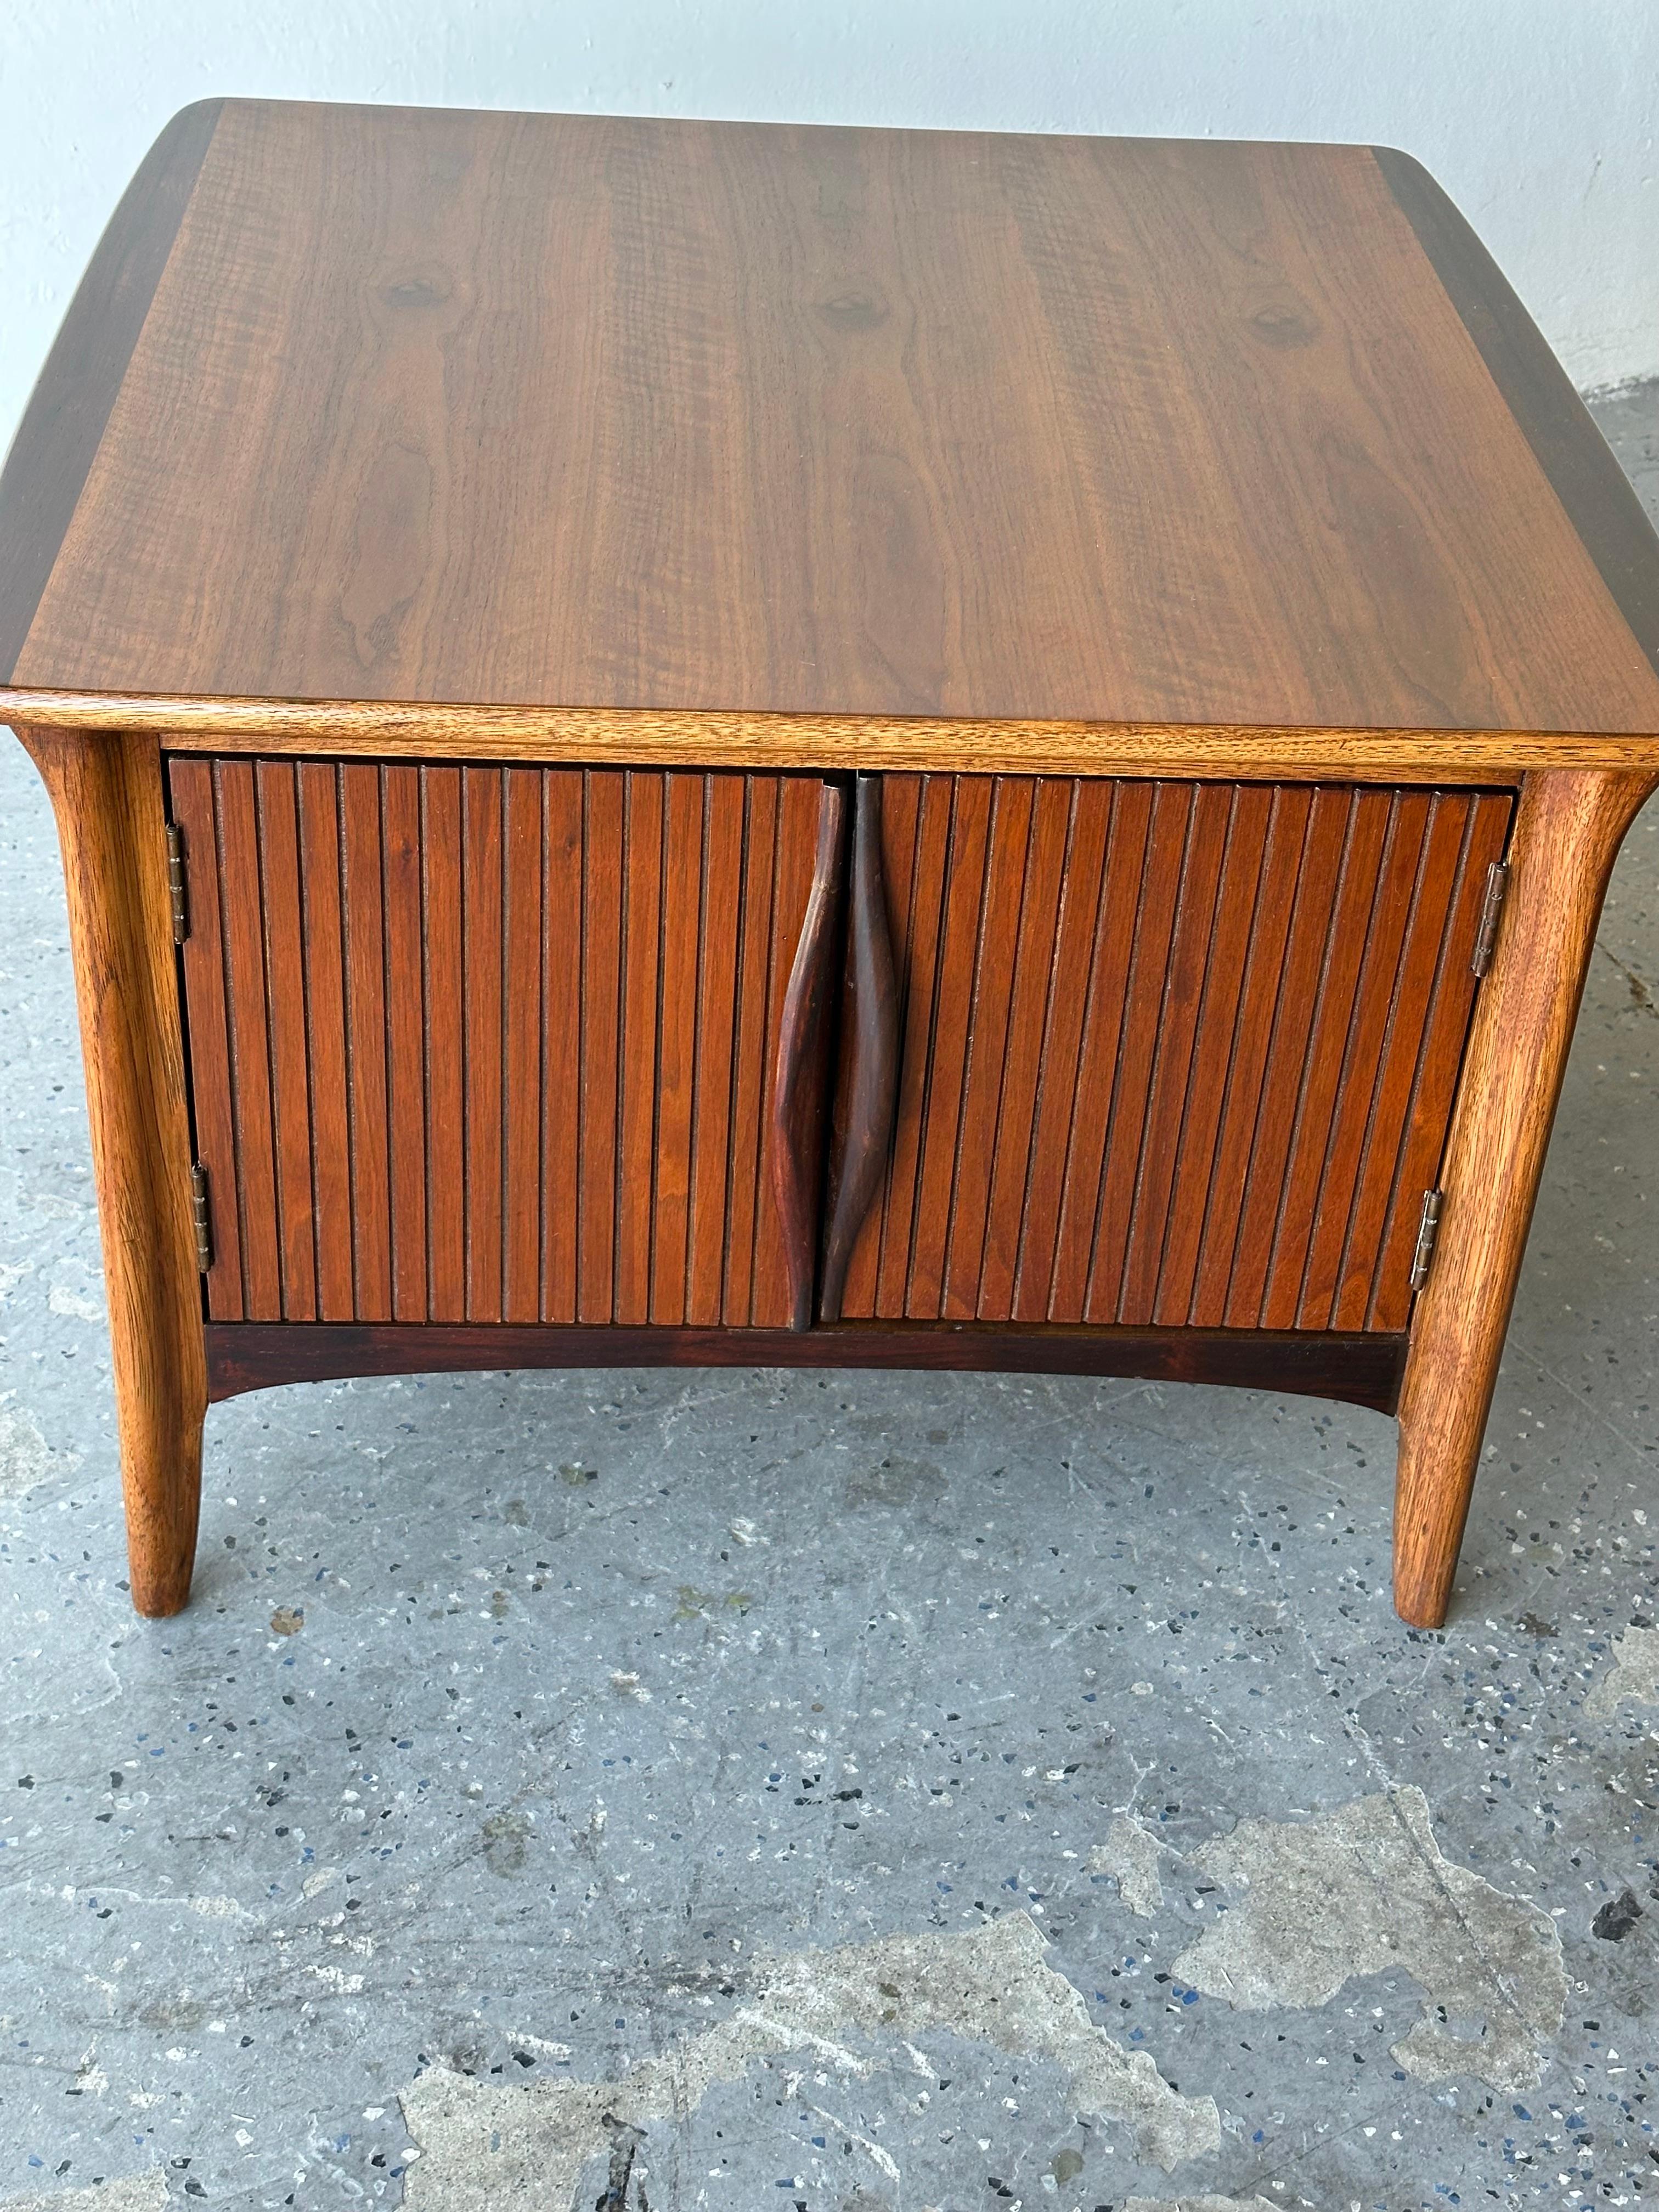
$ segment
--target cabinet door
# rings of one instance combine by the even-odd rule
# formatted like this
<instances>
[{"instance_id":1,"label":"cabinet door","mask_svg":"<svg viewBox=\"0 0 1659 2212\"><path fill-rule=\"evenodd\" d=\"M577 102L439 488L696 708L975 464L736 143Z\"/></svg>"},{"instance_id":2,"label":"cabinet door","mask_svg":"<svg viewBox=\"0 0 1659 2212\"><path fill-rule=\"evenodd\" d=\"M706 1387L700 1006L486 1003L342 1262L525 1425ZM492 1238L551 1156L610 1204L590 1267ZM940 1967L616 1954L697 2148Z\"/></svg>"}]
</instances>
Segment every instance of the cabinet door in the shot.
<instances>
[{"instance_id":1,"label":"cabinet door","mask_svg":"<svg viewBox=\"0 0 1659 2212\"><path fill-rule=\"evenodd\" d=\"M190 913L183 963L194 1123L212 1212L207 1310L213 1320L782 1325L790 1318L789 1287L773 1188L771 1084L784 994L811 885L821 784L809 777L173 757L167 766L173 817L182 831Z\"/></svg>"},{"instance_id":2,"label":"cabinet door","mask_svg":"<svg viewBox=\"0 0 1659 2212\"><path fill-rule=\"evenodd\" d=\"M896 1121L886 1181L854 1248L842 1317L1324 1330L1401 1330L1408 1317L1410 1265L1423 1198L1437 1174L1476 980L1470 966L1489 867L1504 849L1512 793L968 776L884 778L882 848L902 1015Z\"/></svg>"}]
</instances>

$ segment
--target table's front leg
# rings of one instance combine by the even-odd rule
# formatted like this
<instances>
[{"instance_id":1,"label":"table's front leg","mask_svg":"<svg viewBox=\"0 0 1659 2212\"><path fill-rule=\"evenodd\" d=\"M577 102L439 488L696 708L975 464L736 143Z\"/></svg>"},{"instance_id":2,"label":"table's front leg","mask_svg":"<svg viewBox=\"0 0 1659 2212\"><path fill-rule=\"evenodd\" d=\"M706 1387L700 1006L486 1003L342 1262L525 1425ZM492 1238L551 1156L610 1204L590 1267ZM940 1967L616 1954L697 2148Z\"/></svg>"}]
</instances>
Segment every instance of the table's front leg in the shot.
<instances>
[{"instance_id":1,"label":"table's front leg","mask_svg":"<svg viewBox=\"0 0 1659 2212\"><path fill-rule=\"evenodd\" d=\"M1415 1309L1399 1412L1401 1436L1395 1519L1395 1596L1399 1614L1412 1625L1436 1628L1443 1623L1513 1297L1606 885L1622 837L1658 780L1648 774L1553 769L1525 779L1511 842L1510 887L1492 969L1478 996L1442 1179L1444 1197L1432 1269Z\"/></svg>"},{"instance_id":2,"label":"table's front leg","mask_svg":"<svg viewBox=\"0 0 1659 2212\"><path fill-rule=\"evenodd\" d=\"M191 1217L190 1137L169 893L160 750L155 738L36 728L19 731L52 795L64 860L104 1256L133 1603L151 1617L178 1613L188 1597L197 1531L206 1382L202 1299Z\"/></svg>"}]
</instances>

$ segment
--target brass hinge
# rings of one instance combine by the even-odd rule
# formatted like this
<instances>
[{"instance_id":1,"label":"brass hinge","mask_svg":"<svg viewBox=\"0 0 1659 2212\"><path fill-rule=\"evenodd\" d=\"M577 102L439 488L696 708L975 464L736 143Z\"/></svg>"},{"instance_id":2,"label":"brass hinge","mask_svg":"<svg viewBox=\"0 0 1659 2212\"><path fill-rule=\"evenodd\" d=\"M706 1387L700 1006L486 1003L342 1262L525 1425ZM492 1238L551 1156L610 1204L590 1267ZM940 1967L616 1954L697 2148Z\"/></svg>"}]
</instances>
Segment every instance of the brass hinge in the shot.
<instances>
[{"instance_id":1,"label":"brass hinge","mask_svg":"<svg viewBox=\"0 0 1659 2212\"><path fill-rule=\"evenodd\" d=\"M171 905L173 933L174 944L182 944L189 934L185 890L184 847L181 830L173 823L166 825L168 890Z\"/></svg>"},{"instance_id":2,"label":"brass hinge","mask_svg":"<svg viewBox=\"0 0 1659 2212\"><path fill-rule=\"evenodd\" d=\"M191 1176L192 1221L197 1262L200 1272L205 1273L210 1269L212 1257L208 1182L206 1170L199 1163L192 1166Z\"/></svg>"},{"instance_id":3,"label":"brass hinge","mask_svg":"<svg viewBox=\"0 0 1659 2212\"><path fill-rule=\"evenodd\" d=\"M1470 962L1472 971L1478 977L1484 976L1490 967L1510 876L1509 863L1498 860L1489 866L1480 915L1476 939Z\"/></svg>"},{"instance_id":4,"label":"brass hinge","mask_svg":"<svg viewBox=\"0 0 1659 2212\"><path fill-rule=\"evenodd\" d=\"M1438 1189L1431 1189L1425 1194L1417 1239L1413 1258L1409 1279L1410 1288L1415 1292L1422 1288L1428 1276L1437 1239L1443 1194Z\"/></svg>"}]
</instances>

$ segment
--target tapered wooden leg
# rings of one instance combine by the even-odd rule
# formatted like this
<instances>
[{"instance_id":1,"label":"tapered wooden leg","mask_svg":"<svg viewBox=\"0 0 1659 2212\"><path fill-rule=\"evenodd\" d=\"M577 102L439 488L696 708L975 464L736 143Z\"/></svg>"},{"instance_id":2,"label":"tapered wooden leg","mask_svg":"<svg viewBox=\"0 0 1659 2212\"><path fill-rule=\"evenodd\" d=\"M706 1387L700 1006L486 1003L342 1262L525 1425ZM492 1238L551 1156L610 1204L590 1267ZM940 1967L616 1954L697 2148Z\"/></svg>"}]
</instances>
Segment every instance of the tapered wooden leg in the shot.
<instances>
[{"instance_id":1,"label":"tapered wooden leg","mask_svg":"<svg viewBox=\"0 0 1659 2212\"><path fill-rule=\"evenodd\" d=\"M19 732L53 799L64 867L104 1257L133 1601L140 1613L158 1617L179 1612L188 1598L198 1517L202 1430L207 1399L202 1303L191 1213L191 1152L167 865L160 750L155 738L28 728Z\"/></svg>"},{"instance_id":2,"label":"tapered wooden leg","mask_svg":"<svg viewBox=\"0 0 1659 2212\"><path fill-rule=\"evenodd\" d=\"M1525 778L1511 842L1510 885L1493 962L1478 995L1443 1175L1443 1203L1432 1267L1414 1312L1399 1412L1401 1438L1395 1499L1394 1585L1397 1613L1411 1625L1436 1628L1443 1623L1516 1282L1607 882L1623 835L1659 778L1621 772L1548 770Z\"/></svg>"}]
</instances>

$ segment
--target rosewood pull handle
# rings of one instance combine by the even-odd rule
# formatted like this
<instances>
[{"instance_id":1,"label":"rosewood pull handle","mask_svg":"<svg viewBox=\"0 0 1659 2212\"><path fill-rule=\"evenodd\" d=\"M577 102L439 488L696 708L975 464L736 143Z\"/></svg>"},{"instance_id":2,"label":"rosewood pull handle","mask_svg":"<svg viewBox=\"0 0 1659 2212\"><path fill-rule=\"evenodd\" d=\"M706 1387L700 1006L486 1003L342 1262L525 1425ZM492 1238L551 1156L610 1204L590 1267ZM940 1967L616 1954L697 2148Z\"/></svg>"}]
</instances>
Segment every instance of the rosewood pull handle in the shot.
<instances>
[{"instance_id":1,"label":"rosewood pull handle","mask_svg":"<svg viewBox=\"0 0 1659 2212\"><path fill-rule=\"evenodd\" d=\"M860 774L855 779L850 915L848 936L848 1011L843 1021L850 1033L849 1079L845 1091L820 1299L821 1319L839 1320L847 1273L855 1243L883 1178L896 1110L898 1071L897 997L882 866L882 783L879 776Z\"/></svg>"},{"instance_id":2,"label":"rosewood pull handle","mask_svg":"<svg viewBox=\"0 0 1659 2212\"><path fill-rule=\"evenodd\" d=\"M772 1103L774 1189L781 1220L790 1294L792 1329L805 1330L811 1323L822 1156L822 1128L828 1017L832 998L836 910L846 831L846 793L842 784L826 781L822 785L814 874L782 1010Z\"/></svg>"}]
</instances>

